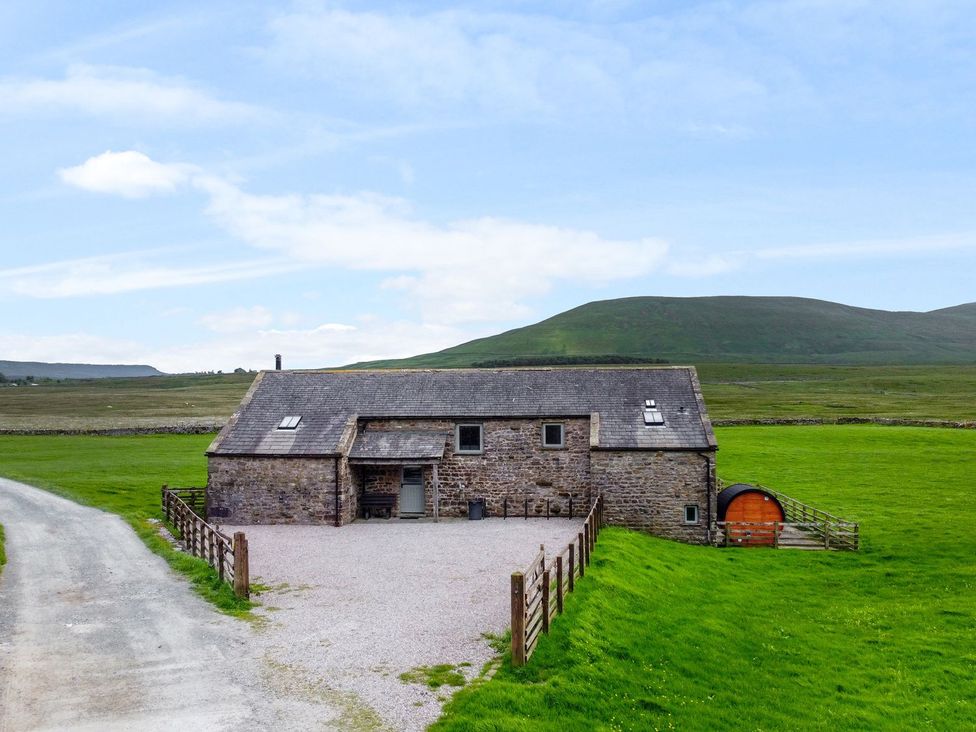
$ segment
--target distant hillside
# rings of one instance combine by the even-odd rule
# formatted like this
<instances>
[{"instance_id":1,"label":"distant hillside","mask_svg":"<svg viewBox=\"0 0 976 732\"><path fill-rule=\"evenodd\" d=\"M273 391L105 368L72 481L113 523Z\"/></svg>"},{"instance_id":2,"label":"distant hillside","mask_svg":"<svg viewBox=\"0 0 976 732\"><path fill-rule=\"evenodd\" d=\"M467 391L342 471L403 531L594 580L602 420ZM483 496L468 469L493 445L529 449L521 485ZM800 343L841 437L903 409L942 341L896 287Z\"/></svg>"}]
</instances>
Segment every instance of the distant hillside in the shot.
<instances>
[{"instance_id":1,"label":"distant hillside","mask_svg":"<svg viewBox=\"0 0 976 732\"><path fill-rule=\"evenodd\" d=\"M158 376L164 373L148 365L115 365L27 362L0 360L0 373L9 379L17 379L31 376L37 379L81 379L125 377Z\"/></svg>"},{"instance_id":2,"label":"distant hillside","mask_svg":"<svg viewBox=\"0 0 976 732\"><path fill-rule=\"evenodd\" d=\"M691 298L637 297L589 303L529 326L469 342L445 350L404 359L369 362L356 367L454 367L487 365L503 360L510 362L522 359L536 364L548 357L573 357L592 356L597 363L609 356L663 360L675 363L718 362L763 363L897 364L976 363L976 302L926 313L872 310L812 299L788 297L713 297Z\"/></svg>"}]
</instances>

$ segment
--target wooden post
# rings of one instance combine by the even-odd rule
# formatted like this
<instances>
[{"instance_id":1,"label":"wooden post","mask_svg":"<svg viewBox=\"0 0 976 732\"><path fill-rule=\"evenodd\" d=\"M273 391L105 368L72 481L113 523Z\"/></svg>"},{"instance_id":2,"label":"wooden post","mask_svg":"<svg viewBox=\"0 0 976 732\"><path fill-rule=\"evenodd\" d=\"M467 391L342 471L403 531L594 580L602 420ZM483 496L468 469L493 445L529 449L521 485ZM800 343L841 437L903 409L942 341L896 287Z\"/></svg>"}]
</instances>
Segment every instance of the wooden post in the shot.
<instances>
[{"instance_id":1,"label":"wooden post","mask_svg":"<svg viewBox=\"0 0 976 732\"><path fill-rule=\"evenodd\" d=\"M828 521L824 519L824 537L825 549L830 549L830 525Z\"/></svg>"},{"instance_id":2,"label":"wooden post","mask_svg":"<svg viewBox=\"0 0 976 732\"><path fill-rule=\"evenodd\" d=\"M240 598L249 598L249 580L247 546L247 541L244 532L235 532L233 539L234 567L234 593Z\"/></svg>"},{"instance_id":3,"label":"wooden post","mask_svg":"<svg viewBox=\"0 0 976 732\"><path fill-rule=\"evenodd\" d=\"M526 661L525 610L524 575L520 572L511 574L511 623L512 635L511 644L513 666L519 667L524 665Z\"/></svg>"},{"instance_id":4,"label":"wooden post","mask_svg":"<svg viewBox=\"0 0 976 732\"><path fill-rule=\"evenodd\" d=\"M218 561L218 574L221 582L225 581L225 566L226 556L225 558L226 548L224 542L221 540L218 545L217 549Z\"/></svg>"},{"instance_id":5,"label":"wooden post","mask_svg":"<svg viewBox=\"0 0 976 732\"><path fill-rule=\"evenodd\" d=\"M563 580L563 558L561 554L556 557L556 592L557 614L562 614L564 601Z\"/></svg>"},{"instance_id":6,"label":"wooden post","mask_svg":"<svg viewBox=\"0 0 976 732\"><path fill-rule=\"evenodd\" d=\"M167 484L162 484L161 491L161 499L163 511L168 522L169 519L169 515L167 502L166 497Z\"/></svg>"},{"instance_id":7,"label":"wooden post","mask_svg":"<svg viewBox=\"0 0 976 732\"><path fill-rule=\"evenodd\" d=\"M543 571L542 580L542 632L548 635L550 627L550 570L547 569Z\"/></svg>"},{"instance_id":8,"label":"wooden post","mask_svg":"<svg viewBox=\"0 0 976 732\"><path fill-rule=\"evenodd\" d=\"M433 517L435 522L439 522L439 486L438 467L435 462L432 466L433 498Z\"/></svg>"},{"instance_id":9,"label":"wooden post","mask_svg":"<svg viewBox=\"0 0 976 732\"><path fill-rule=\"evenodd\" d=\"M592 534L588 520L583 526L583 530L585 543L584 556L586 565L589 566L590 560Z\"/></svg>"},{"instance_id":10,"label":"wooden post","mask_svg":"<svg viewBox=\"0 0 976 732\"><path fill-rule=\"evenodd\" d=\"M202 552L200 549L200 532L199 519L194 515L192 519L192 536L191 555L196 556L201 556Z\"/></svg>"},{"instance_id":11,"label":"wooden post","mask_svg":"<svg viewBox=\"0 0 976 732\"><path fill-rule=\"evenodd\" d=\"M574 559L575 549L574 543L570 543L568 547L568 591L573 592L575 588L575 563Z\"/></svg>"},{"instance_id":12,"label":"wooden post","mask_svg":"<svg viewBox=\"0 0 976 732\"><path fill-rule=\"evenodd\" d=\"M578 534L578 556L579 576L582 578L585 574L585 563L584 535L582 532Z\"/></svg>"},{"instance_id":13,"label":"wooden post","mask_svg":"<svg viewBox=\"0 0 976 732\"><path fill-rule=\"evenodd\" d=\"M774 548L779 548L780 526L782 525L778 522L774 522L773 530L774 534Z\"/></svg>"}]
</instances>

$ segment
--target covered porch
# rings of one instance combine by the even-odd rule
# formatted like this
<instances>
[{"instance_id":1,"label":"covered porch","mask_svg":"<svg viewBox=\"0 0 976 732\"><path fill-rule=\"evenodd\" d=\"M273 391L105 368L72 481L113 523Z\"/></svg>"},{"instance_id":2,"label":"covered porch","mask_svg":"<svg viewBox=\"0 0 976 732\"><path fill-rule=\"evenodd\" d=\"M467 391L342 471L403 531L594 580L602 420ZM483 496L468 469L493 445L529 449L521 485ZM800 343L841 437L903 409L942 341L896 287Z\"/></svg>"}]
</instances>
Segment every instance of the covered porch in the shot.
<instances>
[{"instance_id":1,"label":"covered porch","mask_svg":"<svg viewBox=\"0 0 976 732\"><path fill-rule=\"evenodd\" d=\"M382 515L410 519L427 517L439 520L441 511L438 467L445 451L449 433L433 431L380 430L360 432L356 437L348 457L357 507L356 518L369 518Z\"/></svg>"}]
</instances>

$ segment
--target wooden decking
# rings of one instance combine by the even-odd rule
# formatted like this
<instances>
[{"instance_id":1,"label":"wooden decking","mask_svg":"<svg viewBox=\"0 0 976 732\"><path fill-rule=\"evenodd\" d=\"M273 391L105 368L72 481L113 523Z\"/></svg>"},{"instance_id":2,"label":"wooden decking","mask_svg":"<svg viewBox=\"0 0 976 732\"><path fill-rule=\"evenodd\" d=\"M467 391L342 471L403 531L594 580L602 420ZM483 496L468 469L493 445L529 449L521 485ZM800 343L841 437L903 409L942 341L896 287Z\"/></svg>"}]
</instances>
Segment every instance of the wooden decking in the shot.
<instances>
[{"instance_id":1,"label":"wooden decking","mask_svg":"<svg viewBox=\"0 0 976 732\"><path fill-rule=\"evenodd\" d=\"M763 486L757 486L777 497L786 512L786 522L743 522L739 521L717 522L716 546L772 546L776 548L808 550L837 550L856 551L859 547L859 524L847 520L800 502L782 493Z\"/></svg>"}]
</instances>

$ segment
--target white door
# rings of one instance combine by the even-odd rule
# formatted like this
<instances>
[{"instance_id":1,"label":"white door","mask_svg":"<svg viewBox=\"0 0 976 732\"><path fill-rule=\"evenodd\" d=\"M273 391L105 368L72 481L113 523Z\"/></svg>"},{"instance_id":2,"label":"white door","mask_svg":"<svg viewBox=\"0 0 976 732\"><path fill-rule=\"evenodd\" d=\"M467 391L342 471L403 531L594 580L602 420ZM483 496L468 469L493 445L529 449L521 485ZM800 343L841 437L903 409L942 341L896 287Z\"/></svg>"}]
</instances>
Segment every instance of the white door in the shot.
<instances>
[{"instance_id":1,"label":"white door","mask_svg":"<svg viewBox=\"0 0 976 732\"><path fill-rule=\"evenodd\" d=\"M400 498L400 514L404 516L423 516L425 511L425 503L423 477L423 469L419 467L403 467Z\"/></svg>"}]
</instances>

